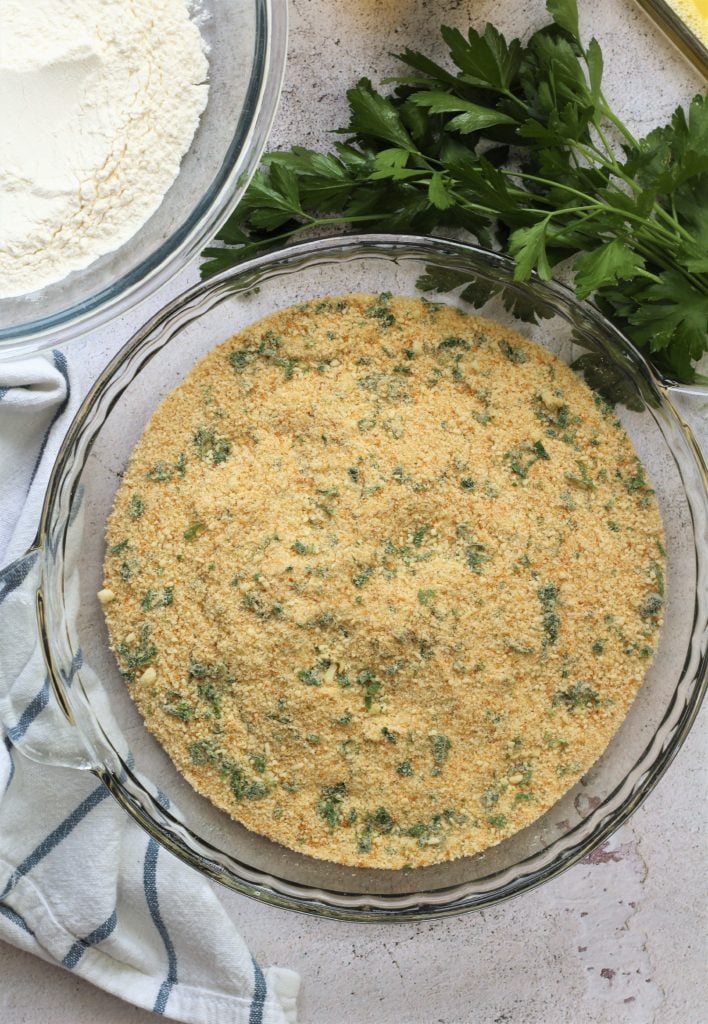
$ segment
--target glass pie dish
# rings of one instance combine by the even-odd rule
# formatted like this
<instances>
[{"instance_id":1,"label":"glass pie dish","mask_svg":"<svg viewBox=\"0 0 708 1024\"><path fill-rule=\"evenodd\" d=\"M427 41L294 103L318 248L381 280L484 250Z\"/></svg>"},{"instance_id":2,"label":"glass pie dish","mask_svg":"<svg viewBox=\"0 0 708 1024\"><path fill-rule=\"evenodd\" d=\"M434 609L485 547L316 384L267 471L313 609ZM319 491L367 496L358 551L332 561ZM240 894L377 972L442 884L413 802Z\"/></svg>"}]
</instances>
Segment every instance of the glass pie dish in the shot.
<instances>
[{"instance_id":1,"label":"glass pie dish","mask_svg":"<svg viewBox=\"0 0 708 1024\"><path fill-rule=\"evenodd\" d=\"M590 853L632 813L666 770L694 721L705 689L707 576L708 572L706 474L700 451L673 403L678 392L689 401L704 394L700 388L683 388L658 376L635 350L592 306L579 304L563 286L536 281L514 283L512 264L502 256L471 246L438 239L400 236L352 236L311 242L250 261L187 292L164 308L116 355L89 392L62 445L50 481L35 545L0 576L0 632L24 636L27 649L23 670L3 679L0 658L0 697L18 719L22 710L20 678L51 679L56 722L43 740L18 738L19 749L33 759L95 773L126 810L156 839L195 868L238 891L272 904L334 918L380 920L435 917L488 906L537 886ZM113 658L96 592L101 588L105 525L126 461L156 405L209 349L266 313L311 298L354 291L387 292L445 300L506 323L582 370L589 384L612 401L652 479L667 535L667 605L658 650L629 714L602 757L560 801L530 826L476 856L407 871L354 868L308 858L246 830L191 789L144 726Z\"/></svg>"},{"instance_id":2,"label":"glass pie dish","mask_svg":"<svg viewBox=\"0 0 708 1024\"><path fill-rule=\"evenodd\" d=\"M23 295L0 299L0 356L11 356L65 343L125 312L165 284L199 252L235 207L258 164L276 110L285 64L287 32L287 5L279 0L201 0L189 8L204 42L209 68L209 96L192 143L181 163L179 173L154 214L124 245L50 285Z\"/></svg>"}]
</instances>

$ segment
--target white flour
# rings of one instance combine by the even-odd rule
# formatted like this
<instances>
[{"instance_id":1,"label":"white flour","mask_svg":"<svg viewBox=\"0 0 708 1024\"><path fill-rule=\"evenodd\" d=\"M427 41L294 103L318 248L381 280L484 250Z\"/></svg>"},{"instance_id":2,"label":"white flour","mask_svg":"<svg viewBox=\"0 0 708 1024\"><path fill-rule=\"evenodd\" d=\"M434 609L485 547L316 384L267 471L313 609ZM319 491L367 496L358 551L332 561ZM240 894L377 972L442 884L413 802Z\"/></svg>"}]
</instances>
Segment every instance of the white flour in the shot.
<instances>
[{"instance_id":1,"label":"white flour","mask_svg":"<svg viewBox=\"0 0 708 1024\"><path fill-rule=\"evenodd\" d=\"M198 30L189 18L185 0L0 0L0 296L20 295L56 281L125 243L150 217L176 177L182 157L189 148L207 99L207 64Z\"/></svg>"}]
</instances>

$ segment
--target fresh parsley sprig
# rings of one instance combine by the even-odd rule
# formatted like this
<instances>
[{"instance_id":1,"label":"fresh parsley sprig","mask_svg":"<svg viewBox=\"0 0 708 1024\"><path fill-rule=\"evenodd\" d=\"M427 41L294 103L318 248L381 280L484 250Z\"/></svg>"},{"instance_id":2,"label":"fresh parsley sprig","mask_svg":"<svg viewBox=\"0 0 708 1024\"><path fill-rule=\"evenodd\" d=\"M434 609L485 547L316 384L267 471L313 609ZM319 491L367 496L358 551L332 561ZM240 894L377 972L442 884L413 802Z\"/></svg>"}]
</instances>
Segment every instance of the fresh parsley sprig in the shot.
<instances>
[{"instance_id":1,"label":"fresh parsley sprig","mask_svg":"<svg viewBox=\"0 0 708 1024\"><path fill-rule=\"evenodd\" d=\"M221 271L258 252L277 247L304 232L344 226L392 232L430 233L449 227L464 228L483 244L507 251L516 261L516 280L524 281L534 272L549 280L557 263L572 258L577 297L592 299L662 369L681 380L696 380L694 364L708 348L708 101L697 95L686 110L676 109L669 124L638 140L612 110L602 90L603 57L596 39L585 47L580 38L576 0L546 0L552 22L534 34L525 45L517 38L509 42L489 23L482 33L441 28L455 71L448 70L415 50L399 55L408 73L391 81L395 92L385 97L365 78L347 93L351 115L340 141L326 154L300 147L268 154L240 204L217 237L221 245L204 250L203 277Z\"/></svg>"}]
</instances>

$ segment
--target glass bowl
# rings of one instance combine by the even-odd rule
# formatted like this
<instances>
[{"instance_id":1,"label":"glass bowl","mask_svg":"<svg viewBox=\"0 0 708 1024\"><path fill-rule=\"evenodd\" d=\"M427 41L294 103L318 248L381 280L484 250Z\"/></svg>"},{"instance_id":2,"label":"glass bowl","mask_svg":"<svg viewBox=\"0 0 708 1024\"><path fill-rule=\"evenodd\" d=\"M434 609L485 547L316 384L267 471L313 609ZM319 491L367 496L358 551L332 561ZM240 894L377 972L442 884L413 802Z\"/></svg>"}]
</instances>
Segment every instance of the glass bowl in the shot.
<instances>
[{"instance_id":1,"label":"glass bowl","mask_svg":"<svg viewBox=\"0 0 708 1024\"><path fill-rule=\"evenodd\" d=\"M394 236L354 236L311 242L249 262L190 290L156 315L112 360L87 396L62 445L50 482L35 546L0 577L0 590L9 595L0 606L0 628L28 638L26 678L33 663L36 681L48 671L59 711L46 740L18 740L29 757L94 772L147 832L195 868L241 892L276 905L334 918L379 920L434 917L489 906L540 884L580 859L610 835L640 803L672 761L695 717L706 685L706 472L699 450L671 401L677 386L657 376L633 347L591 306L578 304L569 291L555 284L513 282L513 266L507 259L479 248L437 239ZM618 403L616 409L652 477L667 535L667 606L657 654L629 714L603 756L573 789L531 826L476 856L408 871L350 868L309 858L247 831L192 790L144 727L111 654L96 592L101 588L105 524L126 461L156 405L206 351L269 311L313 297L352 291L422 294L467 307L481 304L483 314L511 325L570 363L580 359L589 382ZM21 686L9 680L9 702L19 716Z\"/></svg>"},{"instance_id":2,"label":"glass bowl","mask_svg":"<svg viewBox=\"0 0 708 1024\"><path fill-rule=\"evenodd\" d=\"M0 358L64 343L108 321L145 299L182 269L210 239L236 205L257 166L277 106L285 64L287 29L287 5L281 0L200 0L190 8L204 41L209 68L208 101L190 148L182 160L179 173L154 215L123 246L43 289L19 296L0 299Z\"/></svg>"}]
</instances>

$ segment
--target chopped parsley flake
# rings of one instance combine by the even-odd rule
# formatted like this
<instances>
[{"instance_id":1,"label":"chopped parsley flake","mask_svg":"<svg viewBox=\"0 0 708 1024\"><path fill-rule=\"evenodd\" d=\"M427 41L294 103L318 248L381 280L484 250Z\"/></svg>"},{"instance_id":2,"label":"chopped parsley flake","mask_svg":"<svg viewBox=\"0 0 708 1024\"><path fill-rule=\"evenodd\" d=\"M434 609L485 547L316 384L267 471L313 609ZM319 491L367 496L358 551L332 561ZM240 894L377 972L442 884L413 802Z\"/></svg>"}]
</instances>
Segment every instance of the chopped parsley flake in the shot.
<instances>
[{"instance_id":1,"label":"chopped parsley flake","mask_svg":"<svg viewBox=\"0 0 708 1024\"><path fill-rule=\"evenodd\" d=\"M438 733L434 735L430 738L431 749L434 762L437 767L442 766L446 761L452 746L450 739L446 735Z\"/></svg>"},{"instance_id":2,"label":"chopped parsley flake","mask_svg":"<svg viewBox=\"0 0 708 1024\"><path fill-rule=\"evenodd\" d=\"M482 572L483 563L489 560L489 556L485 554L485 545L473 542L465 548L465 558L469 569L473 572L478 574Z\"/></svg>"},{"instance_id":3,"label":"chopped parsley flake","mask_svg":"<svg viewBox=\"0 0 708 1024\"><path fill-rule=\"evenodd\" d=\"M558 590L555 585L550 583L539 587L537 593L541 604L543 629L545 634L543 645L544 647L555 643L557 639L560 622L560 618L556 609L558 597Z\"/></svg>"},{"instance_id":4,"label":"chopped parsley flake","mask_svg":"<svg viewBox=\"0 0 708 1024\"><path fill-rule=\"evenodd\" d=\"M183 536L185 540L190 541L194 540L206 527L206 523L202 521L197 521L193 523L184 531Z\"/></svg>"},{"instance_id":5,"label":"chopped parsley flake","mask_svg":"<svg viewBox=\"0 0 708 1024\"><path fill-rule=\"evenodd\" d=\"M136 494L132 494L130 500L128 512L129 516L132 520L137 520L143 515L146 506L143 500Z\"/></svg>"},{"instance_id":6,"label":"chopped parsley flake","mask_svg":"<svg viewBox=\"0 0 708 1024\"><path fill-rule=\"evenodd\" d=\"M331 831L340 824L342 817L342 802L347 789L346 783L342 781L333 785L321 787L321 797L316 805L317 814L325 821Z\"/></svg>"},{"instance_id":7,"label":"chopped parsley flake","mask_svg":"<svg viewBox=\"0 0 708 1024\"><path fill-rule=\"evenodd\" d=\"M193 433L192 442L198 456L203 461L216 465L223 463L229 458L232 449L231 442L225 438L217 435L212 427L200 427Z\"/></svg>"},{"instance_id":8,"label":"chopped parsley flake","mask_svg":"<svg viewBox=\"0 0 708 1024\"><path fill-rule=\"evenodd\" d=\"M656 619L661 612L663 605L663 599L659 593L650 593L645 597L640 606L639 610L639 614L642 619Z\"/></svg>"},{"instance_id":9,"label":"chopped parsley flake","mask_svg":"<svg viewBox=\"0 0 708 1024\"><path fill-rule=\"evenodd\" d=\"M374 571L374 566L367 566L362 569L352 577L352 582L355 587L360 588L369 580Z\"/></svg>"},{"instance_id":10,"label":"chopped parsley flake","mask_svg":"<svg viewBox=\"0 0 708 1024\"><path fill-rule=\"evenodd\" d=\"M502 814L492 815L488 816L487 820L490 825L495 828L500 829L505 828L507 824L507 820L506 816Z\"/></svg>"},{"instance_id":11,"label":"chopped parsley flake","mask_svg":"<svg viewBox=\"0 0 708 1024\"><path fill-rule=\"evenodd\" d=\"M368 318L372 318L377 320L382 330L386 330L395 323L395 317L388 306L392 296L390 292L383 292L379 294L377 302L368 307L364 315Z\"/></svg>"},{"instance_id":12,"label":"chopped parsley flake","mask_svg":"<svg viewBox=\"0 0 708 1024\"><path fill-rule=\"evenodd\" d=\"M506 340L500 340L497 345L505 358L510 362L518 365L523 364L529 361L529 357L521 348L514 346Z\"/></svg>"},{"instance_id":13,"label":"chopped parsley flake","mask_svg":"<svg viewBox=\"0 0 708 1024\"><path fill-rule=\"evenodd\" d=\"M557 691L554 696L552 702L554 706L564 706L567 710L572 712L580 708L598 707L601 702L598 692L586 682L582 681L578 681L565 690Z\"/></svg>"}]
</instances>

